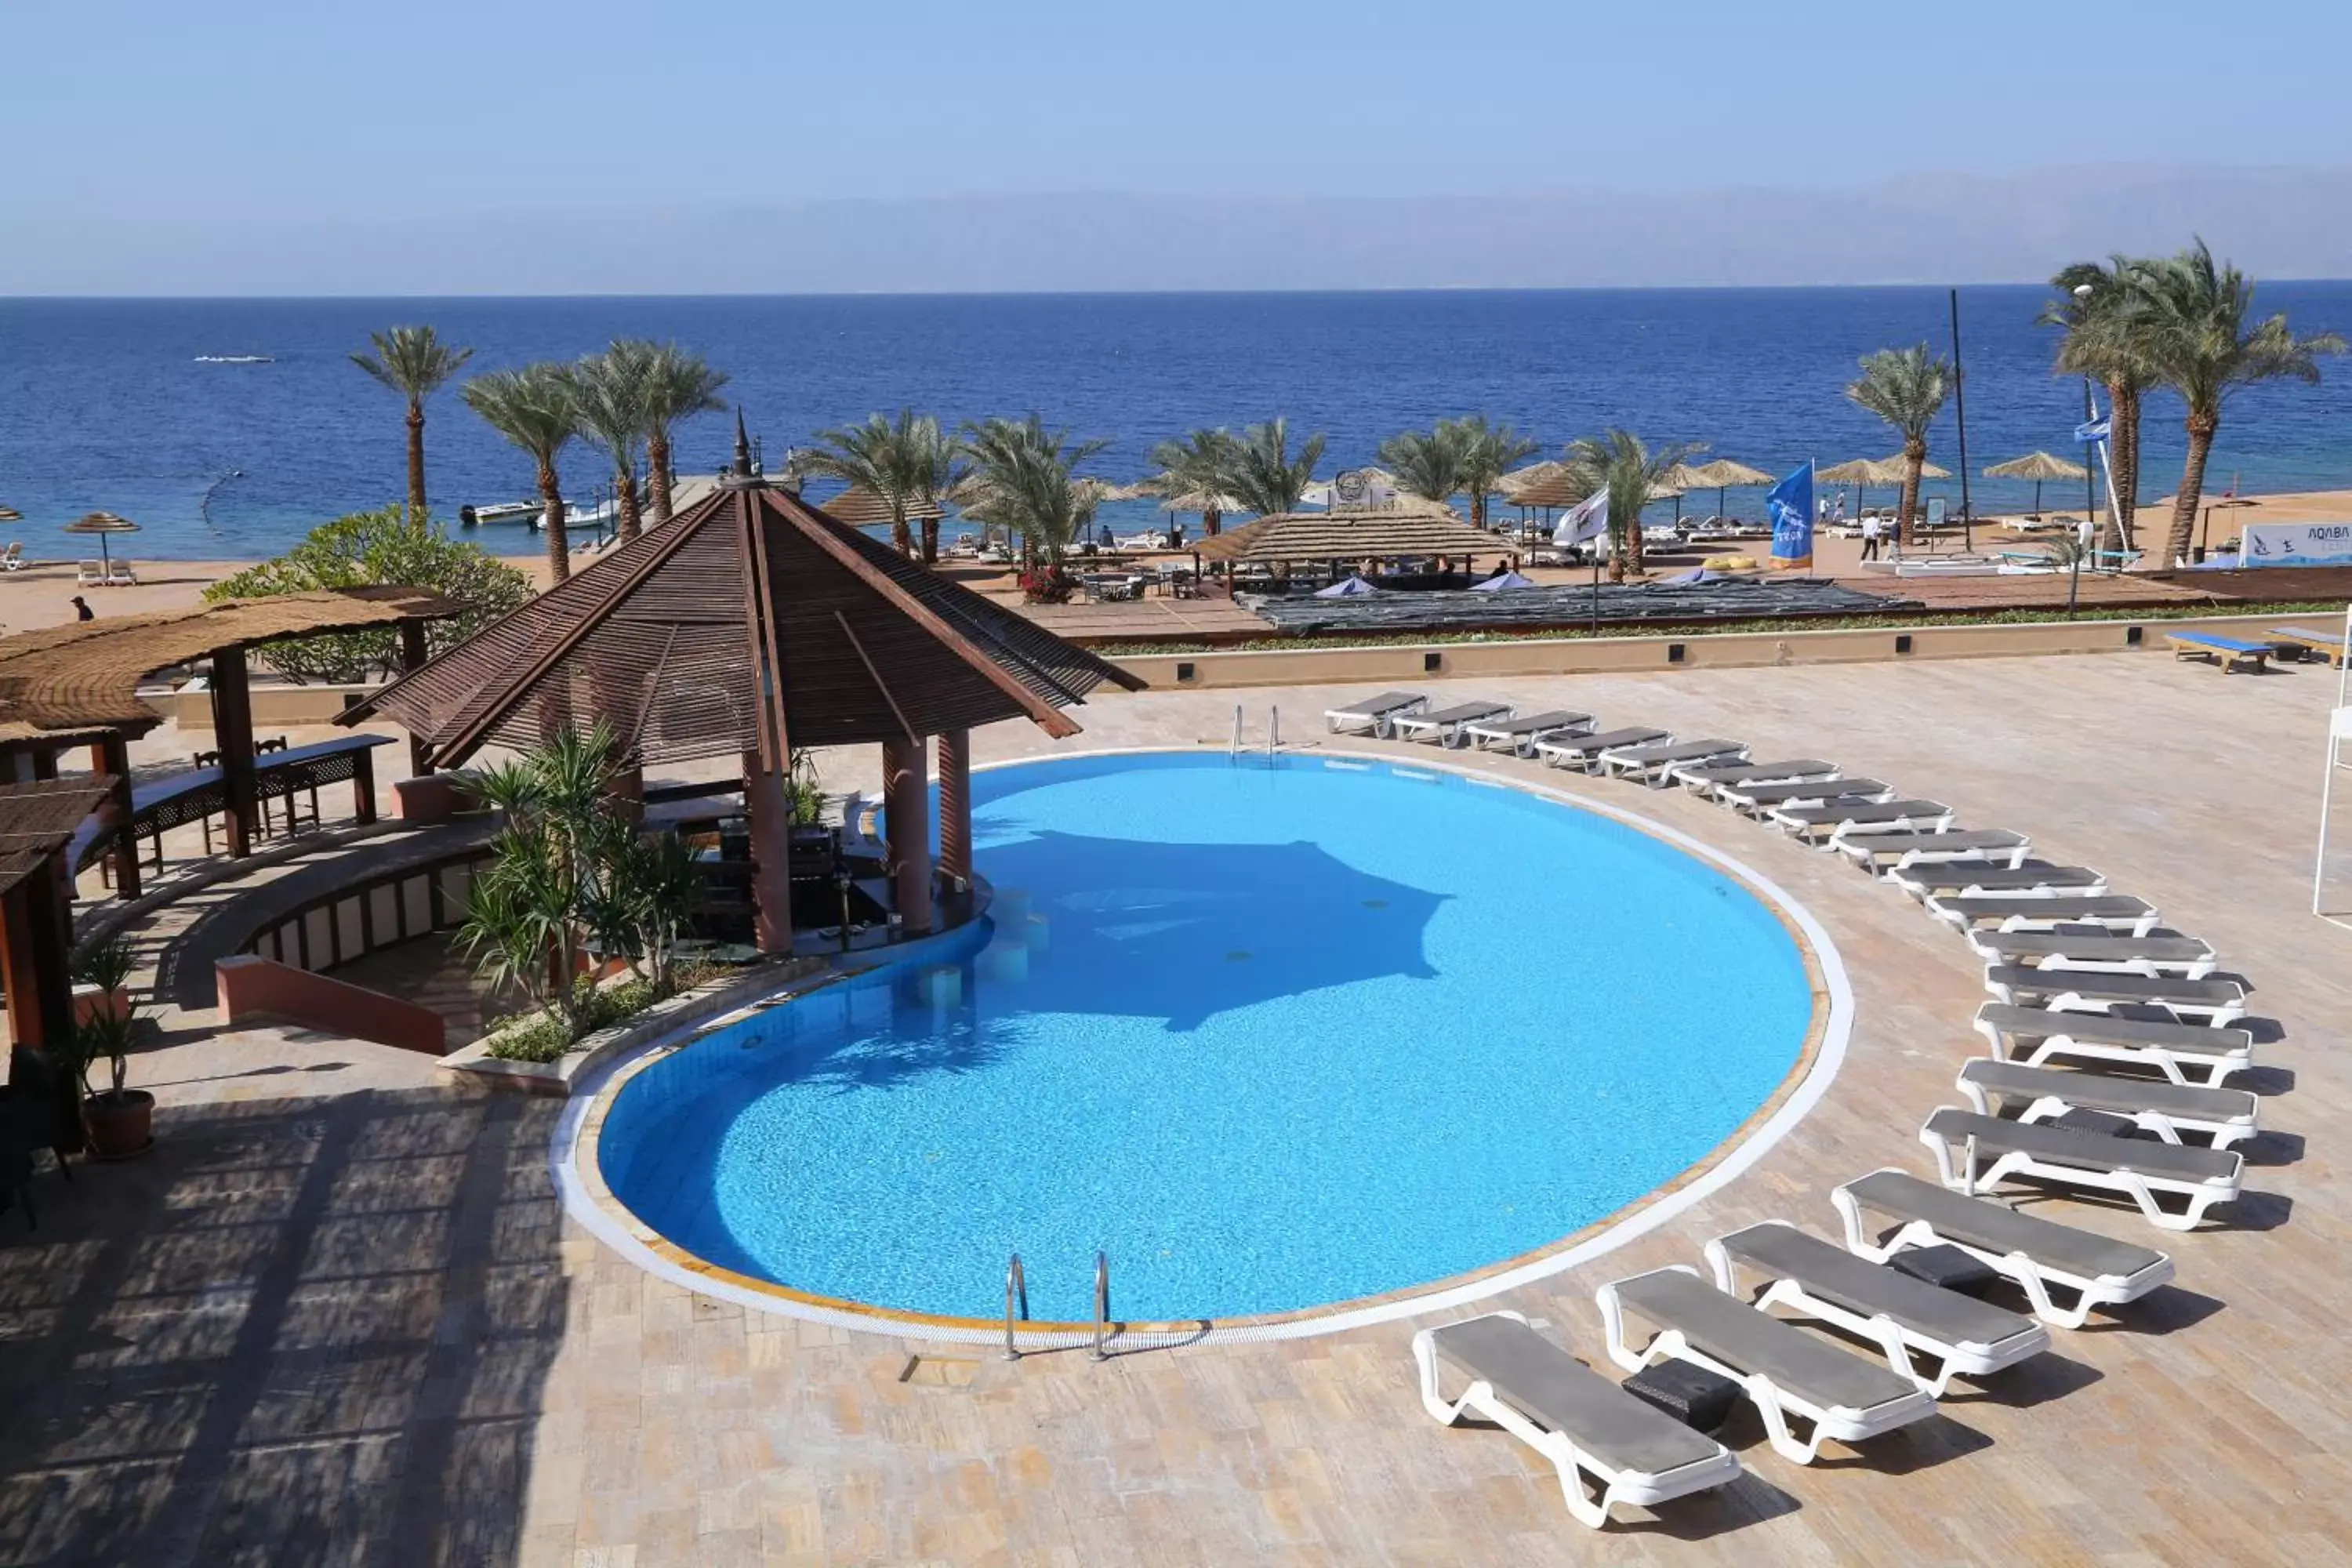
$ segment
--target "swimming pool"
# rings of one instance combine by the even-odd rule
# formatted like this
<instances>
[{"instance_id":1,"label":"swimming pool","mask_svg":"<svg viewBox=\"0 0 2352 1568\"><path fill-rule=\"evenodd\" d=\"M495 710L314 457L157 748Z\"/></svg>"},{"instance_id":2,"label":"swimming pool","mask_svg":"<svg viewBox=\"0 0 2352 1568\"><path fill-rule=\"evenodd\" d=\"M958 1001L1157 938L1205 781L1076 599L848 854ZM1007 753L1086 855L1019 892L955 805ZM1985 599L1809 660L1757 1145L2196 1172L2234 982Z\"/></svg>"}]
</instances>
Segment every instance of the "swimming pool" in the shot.
<instances>
[{"instance_id":1,"label":"swimming pool","mask_svg":"<svg viewBox=\"0 0 2352 1568\"><path fill-rule=\"evenodd\" d=\"M810 1294L901 1310L984 1319L1000 1314L1008 1255L1022 1253L1036 1318L1087 1319L1096 1252L1108 1255L1118 1317L1191 1321L1276 1313L1420 1287L1532 1253L1622 1209L1700 1163L1775 1096L1802 1056L1815 1008L1803 952L1779 914L1727 871L1612 817L1448 773L1327 756L1235 763L1220 754L1149 753L1071 758L986 771L973 776L976 861L1000 895L990 919L910 963L826 987L714 1032L630 1075L612 1099L593 1150L610 1194L668 1242L725 1269Z\"/></svg>"}]
</instances>

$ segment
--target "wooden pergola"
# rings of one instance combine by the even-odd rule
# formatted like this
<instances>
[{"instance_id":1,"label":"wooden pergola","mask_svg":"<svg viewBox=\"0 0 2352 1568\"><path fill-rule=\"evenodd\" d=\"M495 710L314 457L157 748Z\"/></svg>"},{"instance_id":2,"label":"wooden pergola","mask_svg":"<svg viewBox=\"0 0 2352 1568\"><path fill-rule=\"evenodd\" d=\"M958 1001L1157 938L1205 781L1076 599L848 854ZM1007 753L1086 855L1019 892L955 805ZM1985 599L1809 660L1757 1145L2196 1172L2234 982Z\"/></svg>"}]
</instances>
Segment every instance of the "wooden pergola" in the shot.
<instances>
[{"instance_id":1,"label":"wooden pergola","mask_svg":"<svg viewBox=\"0 0 2352 1568\"><path fill-rule=\"evenodd\" d=\"M0 637L0 781L36 782L55 779L59 752L85 744L91 749L91 773L110 776L117 828L127 826L131 810L128 742L163 722L163 717L137 694L140 682L155 672L203 659L207 665L232 857L247 856L258 831L247 649L303 637L396 627L405 665L415 667L425 659L425 624L454 613L454 607L435 595L414 588L365 586L239 600L74 623ZM117 831L113 852L118 889L127 898L139 896L140 879L135 847L128 831Z\"/></svg>"},{"instance_id":2,"label":"wooden pergola","mask_svg":"<svg viewBox=\"0 0 2352 1568\"><path fill-rule=\"evenodd\" d=\"M0 985L4 985L11 1038L18 1045L49 1047L65 1040L74 1025L68 952L70 943L69 875L64 864L65 847L90 814L112 799L120 780L102 774L89 780L49 780L0 784Z\"/></svg>"},{"instance_id":3,"label":"wooden pergola","mask_svg":"<svg viewBox=\"0 0 2352 1568\"><path fill-rule=\"evenodd\" d=\"M406 726L436 765L457 765L487 745L526 749L600 720L613 729L627 766L735 756L743 767L760 948L772 953L791 951L789 769L794 749L881 744L893 898L904 929L919 932L933 925L927 749L939 739L941 869L970 883L969 731L1002 720L1024 717L1058 738L1079 729L1060 710L1106 682L1135 689L1140 681L1008 609L941 577L753 471L740 420L735 465L709 496L387 688L340 721L378 713Z\"/></svg>"}]
</instances>

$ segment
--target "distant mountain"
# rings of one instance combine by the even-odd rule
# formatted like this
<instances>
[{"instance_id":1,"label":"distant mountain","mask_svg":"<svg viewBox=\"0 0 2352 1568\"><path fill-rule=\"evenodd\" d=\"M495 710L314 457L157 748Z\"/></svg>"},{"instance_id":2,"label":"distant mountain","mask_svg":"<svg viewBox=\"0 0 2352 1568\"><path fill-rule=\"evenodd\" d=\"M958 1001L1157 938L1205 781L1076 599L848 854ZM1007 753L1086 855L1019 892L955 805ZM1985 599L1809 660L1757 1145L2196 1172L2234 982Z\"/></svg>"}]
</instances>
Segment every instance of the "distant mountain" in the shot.
<instances>
[{"instance_id":1,"label":"distant mountain","mask_svg":"<svg viewBox=\"0 0 2352 1568\"><path fill-rule=\"evenodd\" d=\"M2253 169L2116 166L2044 170L2009 178L1938 173L1854 188L1734 188L1701 193L1570 191L1513 197L1254 198L1079 193L654 209L625 227L608 211L464 213L427 218L352 218L291 211L91 211L66 219L0 206L0 294L417 294L936 292L1767 285L2034 281L2077 257L2176 248L2196 232L2260 278L2352 277L2352 168Z\"/></svg>"}]
</instances>

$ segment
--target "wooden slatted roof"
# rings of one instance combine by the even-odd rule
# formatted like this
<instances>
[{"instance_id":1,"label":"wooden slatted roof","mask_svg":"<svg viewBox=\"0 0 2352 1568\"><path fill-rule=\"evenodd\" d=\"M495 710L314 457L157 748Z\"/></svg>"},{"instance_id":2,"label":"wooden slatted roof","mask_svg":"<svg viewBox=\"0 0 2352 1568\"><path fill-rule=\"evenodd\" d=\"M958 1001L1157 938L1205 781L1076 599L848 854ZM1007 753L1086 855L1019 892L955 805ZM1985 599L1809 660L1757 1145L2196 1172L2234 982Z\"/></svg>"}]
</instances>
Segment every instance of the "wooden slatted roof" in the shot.
<instances>
[{"instance_id":1,"label":"wooden slatted roof","mask_svg":"<svg viewBox=\"0 0 2352 1568\"><path fill-rule=\"evenodd\" d=\"M112 775L0 785L0 893L5 893L38 868L47 857L68 842L86 818L110 794L115 782Z\"/></svg>"},{"instance_id":2,"label":"wooden slatted roof","mask_svg":"<svg viewBox=\"0 0 2352 1568\"><path fill-rule=\"evenodd\" d=\"M110 732L142 733L163 720L135 695L139 681L152 673L228 647L248 647L311 635L352 631L448 616L455 608L433 594L406 587L365 586L219 603L66 624L0 638L0 748L31 742L57 746Z\"/></svg>"},{"instance_id":3,"label":"wooden slatted roof","mask_svg":"<svg viewBox=\"0 0 2352 1568\"><path fill-rule=\"evenodd\" d=\"M1059 711L1108 680L1133 689L1138 680L1017 614L927 570L817 507L742 471L705 499L397 682L341 721L381 714L428 742L437 765L457 764L486 744L524 748L599 716L613 724L630 756L647 763L733 755L771 745L778 707L792 747L862 743L1026 717L1058 736L1078 728Z\"/></svg>"}]
</instances>

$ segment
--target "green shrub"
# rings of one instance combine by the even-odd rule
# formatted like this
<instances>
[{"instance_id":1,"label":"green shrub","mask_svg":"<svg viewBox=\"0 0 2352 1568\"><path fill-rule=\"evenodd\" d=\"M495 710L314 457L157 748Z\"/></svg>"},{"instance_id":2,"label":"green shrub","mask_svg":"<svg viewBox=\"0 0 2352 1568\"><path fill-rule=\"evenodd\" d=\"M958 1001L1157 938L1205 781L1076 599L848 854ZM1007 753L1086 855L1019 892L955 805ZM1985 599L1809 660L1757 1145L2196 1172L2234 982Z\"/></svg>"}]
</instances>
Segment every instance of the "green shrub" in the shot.
<instances>
[{"instance_id":1,"label":"green shrub","mask_svg":"<svg viewBox=\"0 0 2352 1568\"><path fill-rule=\"evenodd\" d=\"M571 1049L572 1044L561 1016L543 1012L531 1017L528 1023L504 1028L490 1041L487 1053L494 1058L544 1063L556 1062Z\"/></svg>"}]
</instances>

